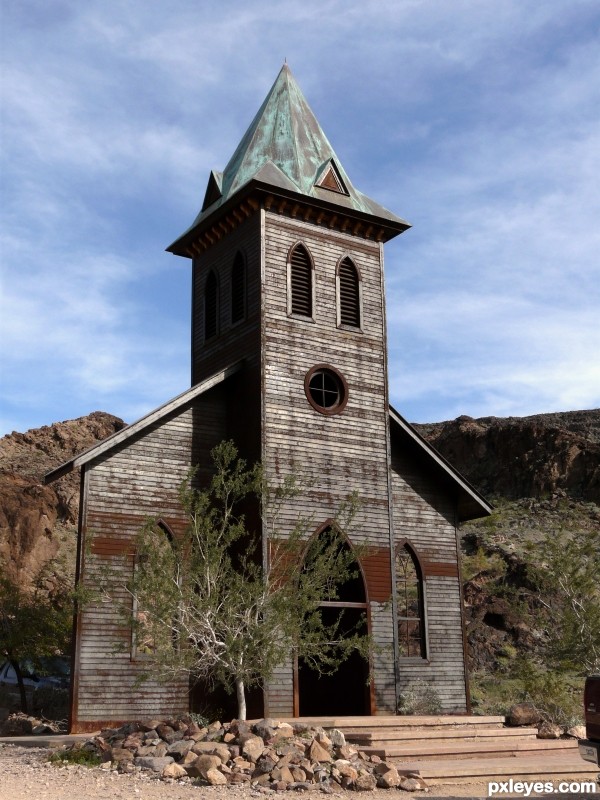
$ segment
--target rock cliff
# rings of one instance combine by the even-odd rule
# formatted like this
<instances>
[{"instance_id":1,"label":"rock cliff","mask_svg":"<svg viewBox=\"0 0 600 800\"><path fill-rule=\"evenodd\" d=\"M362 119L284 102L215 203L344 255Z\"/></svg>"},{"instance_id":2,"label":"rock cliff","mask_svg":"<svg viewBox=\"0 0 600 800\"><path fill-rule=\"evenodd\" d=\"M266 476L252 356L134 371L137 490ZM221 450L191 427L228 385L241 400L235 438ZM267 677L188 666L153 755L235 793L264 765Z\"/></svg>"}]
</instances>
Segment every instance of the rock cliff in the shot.
<instances>
[{"instance_id":1,"label":"rock cliff","mask_svg":"<svg viewBox=\"0 0 600 800\"><path fill-rule=\"evenodd\" d=\"M42 484L43 475L123 427L125 423L118 418L103 412L94 412L88 416L46 426L23 433L14 432L0 439L0 563L6 575L26 586L48 561L60 555L72 559L75 550L79 500L79 471L68 474L49 487Z\"/></svg>"}]
</instances>

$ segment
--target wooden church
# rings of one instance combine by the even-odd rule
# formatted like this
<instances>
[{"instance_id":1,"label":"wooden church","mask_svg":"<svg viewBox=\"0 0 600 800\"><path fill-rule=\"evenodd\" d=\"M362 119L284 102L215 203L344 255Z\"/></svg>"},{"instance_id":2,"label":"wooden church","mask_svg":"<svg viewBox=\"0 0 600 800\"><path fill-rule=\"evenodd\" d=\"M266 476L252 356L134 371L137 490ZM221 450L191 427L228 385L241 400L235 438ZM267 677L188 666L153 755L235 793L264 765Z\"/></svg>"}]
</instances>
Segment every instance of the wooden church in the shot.
<instances>
[{"instance_id":1,"label":"wooden church","mask_svg":"<svg viewBox=\"0 0 600 800\"><path fill-rule=\"evenodd\" d=\"M246 459L263 463L267 479L275 484L292 472L312 481L311 489L284 509L283 520L292 527L299 511L310 512L316 534L325 529L349 491L357 489L361 505L349 541L369 542L360 559L360 579L338 605L363 613L377 647L369 663L347 660L333 677L319 679L291 656L264 688L256 713L270 716L395 714L399 698L417 681L433 687L445 713L466 713L469 707L457 531L459 522L490 514L487 502L389 405L383 245L410 225L357 190L342 166L286 64L223 172L211 172L202 207L194 222L167 250L192 261L192 388L46 476L49 482L76 468L81 468L81 504L78 555L78 579L93 582L94 566L127 553L134 568L133 542L146 518L158 515L167 535L177 536L187 523L178 501L178 487L192 465L208 476L210 450L223 439L233 439ZM135 683L145 664L136 652L133 638L110 602L84 608L76 622L71 719L71 731L84 731L136 718L155 718L189 710L189 686L182 684ZM132 643L115 653L116 641Z\"/></svg>"}]
</instances>

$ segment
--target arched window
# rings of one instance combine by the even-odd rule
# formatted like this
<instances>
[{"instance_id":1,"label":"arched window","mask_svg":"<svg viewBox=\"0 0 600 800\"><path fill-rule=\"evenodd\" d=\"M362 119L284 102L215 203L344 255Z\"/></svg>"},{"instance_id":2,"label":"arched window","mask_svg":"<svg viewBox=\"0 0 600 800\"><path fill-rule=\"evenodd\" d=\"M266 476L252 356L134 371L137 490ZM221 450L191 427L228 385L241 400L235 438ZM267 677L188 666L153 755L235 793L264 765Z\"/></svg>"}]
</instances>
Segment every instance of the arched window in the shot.
<instances>
[{"instance_id":1,"label":"arched window","mask_svg":"<svg viewBox=\"0 0 600 800\"><path fill-rule=\"evenodd\" d=\"M231 320L232 324L239 322L244 319L246 312L246 267L244 258L239 251L235 257L231 272Z\"/></svg>"},{"instance_id":2,"label":"arched window","mask_svg":"<svg viewBox=\"0 0 600 800\"><path fill-rule=\"evenodd\" d=\"M217 335L218 329L218 283L215 273L211 270L208 275L205 283L204 304L204 329L205 339L207 340Z\"/></svg>"},{"instance_id":3,"label":"arched window","mask_svg":"<svg viewBox=\"0 0 600 800\"><path fill-rule=\"evenodd\" d=\"M399 657L415 657L426 658L426 644L424 610L424 598L422 572L417 558L410 545L405 544L396 551L396 585L397 617L399 648Z\"/></svg>"},{"instance_id":4,"label":"arched window","mask_svg":"<svg viewBox=\"0 0 600 800\"><path fill-rule=\"evenodd\" d=\"M349 257L345 257L339 265L337 285L338 289L338 324L359 328L361 324L360 303L360 280L357 268Z\"/></svg>"},{"instance_id":5,"label":"arched window","mask_svg":"<svg viewBox=\"0 0 600 800\"><path fill-rule=\"evenodd\" d=\"M312 318L313 311L312 262L308 250L301 244L297 244L291 252L289 263L289 296L288 305L289 313Z\"/></svg>"}]
</instances>

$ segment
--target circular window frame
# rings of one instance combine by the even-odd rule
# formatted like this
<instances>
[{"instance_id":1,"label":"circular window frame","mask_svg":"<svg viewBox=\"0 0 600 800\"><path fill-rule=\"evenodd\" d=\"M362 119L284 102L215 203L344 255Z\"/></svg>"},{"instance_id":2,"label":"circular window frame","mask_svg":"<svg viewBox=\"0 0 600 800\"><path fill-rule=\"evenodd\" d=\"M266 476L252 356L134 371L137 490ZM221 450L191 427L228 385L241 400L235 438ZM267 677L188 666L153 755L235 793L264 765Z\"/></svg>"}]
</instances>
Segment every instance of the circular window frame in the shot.
<instances>
[{"instance_id":1,"label":"circular window frame","mask_svg":"<svg viewBox=\"0 0 600 800\"><path fill-rule=\"evenodd\" d=\"M325 363L320 363L313 366L306 374L304 381L304 390L308 401L315 411L326 416L332 416L341 413L345 409L348 399L348 385L346 380L342 374L336 368L329 364ZM325 407L318 404L311 394L310 382L314 375L319 372L327 373L334 379L338 386L339 398L335 405L329 407Z\"/></svg>"}]
</instances>

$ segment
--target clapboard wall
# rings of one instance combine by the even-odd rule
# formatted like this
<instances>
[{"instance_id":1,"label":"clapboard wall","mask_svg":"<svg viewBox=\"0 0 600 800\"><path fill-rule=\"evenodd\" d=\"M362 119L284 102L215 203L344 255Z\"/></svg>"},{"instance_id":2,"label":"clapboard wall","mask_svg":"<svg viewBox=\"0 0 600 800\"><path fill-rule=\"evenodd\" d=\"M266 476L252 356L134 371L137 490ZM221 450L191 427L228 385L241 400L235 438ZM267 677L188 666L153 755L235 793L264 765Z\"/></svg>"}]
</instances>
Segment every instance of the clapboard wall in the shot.
<instances>
[{"instance_id":1,"label":"clapboard wall","mask_svg":"<svg viewBox=\"0 0 600 800\"><path fill-rule=\"evenodd\" d=\"M76 642L72 731L97 728L99 722L109 723L140 718L167 716L189 710L188 681L178 681L168 684L147 681L138 686L135 681L148 665L138 658L133 647L131 626L119 607L131 603L124 585L132 578L136 537L147 517L161 518L177 536L187 522L178 498L179 487L192 465L199 465L198 481L202 482L210 476L210 451L226 434L227 408L227 384L211 389L187 406L162 419L88 464L85 468L80 559L84 586L97 589L100 573L110 566L106 590L99 601L86 606L78 618Z\"/></svg>"}]
</instances>

